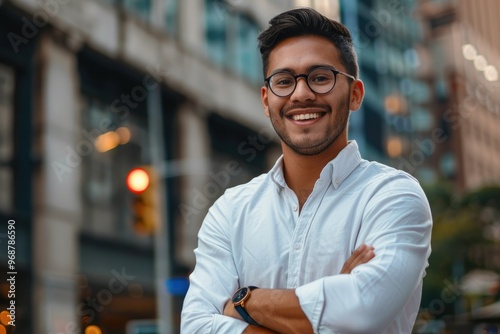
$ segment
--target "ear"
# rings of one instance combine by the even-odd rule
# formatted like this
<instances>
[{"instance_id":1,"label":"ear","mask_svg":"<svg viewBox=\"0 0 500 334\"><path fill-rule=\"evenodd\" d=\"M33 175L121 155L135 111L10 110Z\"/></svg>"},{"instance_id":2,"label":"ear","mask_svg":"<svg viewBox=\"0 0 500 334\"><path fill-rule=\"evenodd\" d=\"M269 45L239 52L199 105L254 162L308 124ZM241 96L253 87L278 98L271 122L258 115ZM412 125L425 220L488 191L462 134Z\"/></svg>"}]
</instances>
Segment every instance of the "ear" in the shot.
<instances>
[{"instance_id":1,"label":"ear","mask_svg":"<svg viewBox=\"0 0 500 334\"><path fill-rule=\"evenodd\" d=\"M264 86L261 87L261 100L264 108L264 112L265 114L268 118L270 117L268 101L268 91L269 91L268 87L264 85Z\"/></svg>"},{"instance_id":2,"label":"ear","mask_svg":"<svg viewBox=\"0 0 500 334\"><path fill-rule=\"evenodd\" d=\"M359 109L361 106L364 96L364 85L362 81L360 80L355 80L351 85L351 96L350 101L349 108L351 111L355 111Z\"/></svg>"}]
</instances>

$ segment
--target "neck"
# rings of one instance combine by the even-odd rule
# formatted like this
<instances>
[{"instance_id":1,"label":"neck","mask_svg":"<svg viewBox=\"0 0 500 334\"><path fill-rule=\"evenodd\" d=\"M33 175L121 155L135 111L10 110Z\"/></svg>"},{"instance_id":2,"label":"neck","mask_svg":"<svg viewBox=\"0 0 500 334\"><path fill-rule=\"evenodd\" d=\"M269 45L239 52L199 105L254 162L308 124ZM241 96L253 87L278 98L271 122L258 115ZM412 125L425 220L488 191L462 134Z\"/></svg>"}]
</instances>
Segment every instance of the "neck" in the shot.
<instances>
[{"instance_id":1,"label":"neck","mask_svg":"<svg viewBox=\"0 0 500 334\"><path fill-rule=\"evenodd\" d=\"M301 208L312 191L315 183L319 178L322 170L331 160L335 158L338 154L347 144L347 140L342 145L334 145L325 151L317 155L309 156L301 155L293 151L286 145L282 144L284 176L288 187L294 191L298 198Z\"/></svg>"}]
</instances>

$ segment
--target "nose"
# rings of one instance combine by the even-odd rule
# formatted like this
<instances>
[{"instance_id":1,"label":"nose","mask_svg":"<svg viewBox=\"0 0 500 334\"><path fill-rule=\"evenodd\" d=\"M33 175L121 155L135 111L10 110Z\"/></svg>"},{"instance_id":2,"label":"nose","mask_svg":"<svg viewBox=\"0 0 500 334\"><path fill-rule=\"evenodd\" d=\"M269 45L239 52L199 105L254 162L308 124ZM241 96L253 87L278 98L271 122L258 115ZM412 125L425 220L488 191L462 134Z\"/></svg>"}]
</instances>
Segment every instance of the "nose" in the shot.
<instances>
[{"instance_id":1,"label":"nose","mask_svg":"<svg viewBox=\"0 0 500 334\"><path fill-rule=\"evenodd\" d=\"M298 77L300 78L297 78L295 90L293 92L290 97L291 100L300 101L315 100L316 95L315 94L309 87L307 83L306 78L302 77Z\"/></svg>"}]
</instances>

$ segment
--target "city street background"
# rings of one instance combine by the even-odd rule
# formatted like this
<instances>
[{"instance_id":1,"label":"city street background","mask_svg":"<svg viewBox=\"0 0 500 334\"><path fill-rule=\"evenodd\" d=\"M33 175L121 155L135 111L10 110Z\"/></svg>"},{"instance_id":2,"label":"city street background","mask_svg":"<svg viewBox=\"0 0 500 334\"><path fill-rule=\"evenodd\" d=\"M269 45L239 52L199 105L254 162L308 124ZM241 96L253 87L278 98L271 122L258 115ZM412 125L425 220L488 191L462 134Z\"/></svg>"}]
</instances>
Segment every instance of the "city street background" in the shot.
<instances>
[{"instance_id":1,"label":"city street background","mask_svg":"<svg viewBox=\"0 0 500 334\"><path fill-rule=\"evenodd\" d=\"M264 114L259 95L264 78L256 38L275 14L300 6L309 6L345 24L353 34L366 94L361 110L351 114L348 138L356 140L365 159L379 161L412 174L419 180L429 198L434 218L431 256L414 333L500 333L500 42L500 0L51 0L0 0L0 334L133 334L178 333L182 302L195 261L194 256L198 230L210 206L227 188L246 182L271 168L280 153L279 139Z\"/></svg>"}]
</instances>

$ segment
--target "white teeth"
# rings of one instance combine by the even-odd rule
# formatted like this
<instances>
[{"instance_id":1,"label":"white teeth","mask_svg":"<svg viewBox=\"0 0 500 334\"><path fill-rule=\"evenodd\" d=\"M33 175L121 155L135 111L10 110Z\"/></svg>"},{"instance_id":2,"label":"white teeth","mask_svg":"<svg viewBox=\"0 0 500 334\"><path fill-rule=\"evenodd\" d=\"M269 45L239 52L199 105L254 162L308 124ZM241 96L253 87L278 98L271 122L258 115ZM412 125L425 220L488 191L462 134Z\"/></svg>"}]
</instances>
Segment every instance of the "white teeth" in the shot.
<instances>
[{"instance_id":1,"label":"white teeth","mask_svg":"<svg viewBox=\"0 0 500 334\"><path fill-rule=\"evenodd\" d=\"M293 114L292 119L296 121L303 120L307 120L319 118L321 115L318 113L308 113L310 114L306 114L294 115Z\"/></svg>"}]
</instances>

